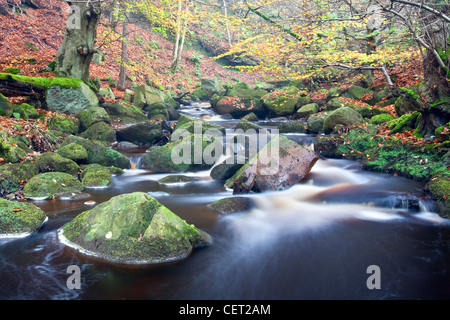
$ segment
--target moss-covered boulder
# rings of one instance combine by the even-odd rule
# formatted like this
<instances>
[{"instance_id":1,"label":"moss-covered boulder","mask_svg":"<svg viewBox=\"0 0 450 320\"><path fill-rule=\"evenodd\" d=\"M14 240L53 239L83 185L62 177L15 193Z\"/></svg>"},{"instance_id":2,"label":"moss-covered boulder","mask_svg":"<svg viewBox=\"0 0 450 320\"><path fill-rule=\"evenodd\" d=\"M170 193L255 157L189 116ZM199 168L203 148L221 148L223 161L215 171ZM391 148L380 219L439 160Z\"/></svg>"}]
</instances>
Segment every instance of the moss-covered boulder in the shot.
<instances>
[{"instance_id":1,"label":"moss-covered boulder","mask_svg":"<svg viewBox=\"0 0 450 320\"><path fill-rule=\"evenodd\" d=\"M365 95L370 96L370 97L369 101L373 96L373 92L374 93L372 90L368 89L358 86L351 86L341 95L344 96L358 100L361 100Z\"/></svg>"},{"instance_id":2,"label":"moss-covered boulder","mask_svg":"<svg viewBox=\"0 0 450 320\"><path fill-rule=\"evenodd\" d=\"M33 204L25 202L8 201L8 200L0 198L0 236L11 236L27 234L35 232L40 228L47 218L43 210L42 210Z\"/></svg>"},{"instance_id":3,"label":"moss-covered boulder","mask_svg":"<svg viewBox=\"0 0 450 320\"><path fill-rule=\"evenodd\" d=\"M237 83L228 91L227 96L234 97L250 99L260 99L268 93L268 92L263 89L254 89L244 82L243 83L242 81Z\"/></svg>"},{"instance_id":4,"label":"moss-covered boulder","mask_svg":"<svg viewBox=\"0 0 450 320\"><path fill-rule=\"evenodd\" d=\"M316 103L309 103L311 104L307 104L299 108L296 113L299 118L307 118L313 114L317 113L319 110L319 105Z\"/></svg>"},{"instance_id":5,"label":"moss-covered boulder","mask_svg":"<svg viewBox=\"0 0 450 320\"><path fill-rule=\"evenodd\" d=\"M13 106L11 102L2 94L0 92L0 116L11 117L13 113Z\"/></svg>"},{"instance_id":6,"label":"moss-covered boulder","mask_svg":"<svg viewBox=\"0 0 450 320\"><path fill-rule=\"evenodd\" d=\"M304 133L306 132L306 128L304 123L301 121L295 121L294 120L290 121L284 122L277 126L279 133Z\"/></svg>"},{"instance_id":7,"label":"moss-covered boulder","mask_svg":"<svg viewBox=\"0 0 450 320\"><path fill-rule=\"evenodd\" d=\"M252 129L256 131L263 129L262 127L257 124L254 123L243 118L236 124L235 130L242 129L240 130L246 131Z\"/></svg>"},{"instance_id":8,"label":"moss-covered boulder","mask_svg":"<svg viewBox=\"0 0 450 320\"><path fill-rule=\"evenodd\" d=\"M117 167L111 166L105 166L98 164L91 164L87 165L82 165L81 167L80 178L83 179L87 173L92 172L100 171L104 170L108 171L110 175L120 175L124 173L123 169Z\"/></svg>"},{"instance_id":9,"label":"moss-covered boulder","mask_svg":"<svg viewBox=\"0 0 450 320\"><path fill-rule=\"evenodd\" d=\"M82 188L82 185L80 181L72 175L66 173L58 172L48 172L46 173L42 173L36 176L31 179L25 184L24 191L24 197L31 199L51 199L58 194L65 193L74 193L81 192Z\"/></svg>"},{"instance_id":10,"label":"moss-covered boulder","mask_svg":"<svg viewBox=\"0 0 450 320\"><path fill-rule=\"evenodd\" d=\"M222 153L222 143L217 140L215 136L207 135L188 134L180 136L179 140L170 142L162 146L153 146L148 149L141 163L141 168L151 171L153 173L168 173L183 172L205 170L213 166L216 158L220 155L215 154L216 143L220 143L220 150Z\"/></svg>"},{"instance_id":11,"label":"moss-covered boulder","mask_svg":"<svg viewBox=\"0 0 450 320\"><path fill-rule=\"evenodd\" d=\"M116 132L112 126L104 122L96 122L96 123L92 125L85 131L81 134L82 137L91 140L95 140L104 141L110 143L115 142L116 140Z\"/></svg>"},{"instance_id":12,"label":"moss-covered boulder","mask_svg":"<svg viewBox=\"0 0 450 320\"><path fill-rule=\"evenodd\" d=\"M395 119L395 117L387 113L383 113L383 114L376 115L371 118L370 123L373 124L377 125L388 122L394 119Z\"/></svg>"},{"instance_id":13,"label":"moss-covered boulder","mask_svg":"<svg viewBox=\"0 0 450 320\"><path fill-rule=\"evenodd\" d=\"M262 100L265 107L277 116L289 115L295 112L301 97L301 91L296 87L287 87L289 88L278 89L262 97Z\"/></svg>"},{"instance_id":14,"label":"moss-covered boulder","mask_svg":"<svg viewBox=\"0 0 450 320\"><path fill-rule=\"evenodd\" d=\"M216 79L207 79L203 78L205 79L201 79L201 89L206 93L209 98L216 94L220 95L224 95L226 90L221 86L220 82Z\"/></svg>"},{"instance_id":15,"label":"moss-covered boulder","mask_svg":"<svg viewBox=\"0 0 450 320\"><path fill-rule=\"evenodd\" d=\"M237 197L230 197L217 200L207 205L207 209L208 208L217 212L221 214L229 214L238 212L242 212L250 210L253 206L253 202L251 198L245 197L235 196Z\"/></svg>"},{"instance_id":16,"label":"moss-covered boulder","mask_svg":"<svg viewBox=\"0 0 450 320\"><path fill-rule=\"evenodd\" d=\"M411 90L407 89L403 89L401 95L396 99L395 104L395 110L398 116L400 116L418 111L420 108L420 106L418 102L417 103L418 95Z\"/></svg>"},{"instance_id":17,"label":"moss-covered boulder","mask_svg":"<svg viewBox=\"0 0 450 320\"><path fill-rule=\"evenodd\" d=\"M211 123L205 120L191 117L184 115L182 115L178 120L176 125L174 129L177 130L185 130L193 134L198 134L202 133L203 134L209 130L212 132L217 131L217 134L225 134L225 128L219 125Z\"/></svg>"},{"instance_id":18,"label":"moss-covered boulder","mask_svg":"<svg viewBox=\"0 0 450 320\"><path fill-rule=\"evenodd\" d=\"M87 151L86 150L82 145L75 143L71 143L61 147L57 149L57 154L64 158L70 159L71 160L77 163L82 163L86 161L87 161L88 155Z\"/></svg>"},{"instance_id":19,"label":"moss-covered boulder","mask_svg":"<svg viewBox=\"0 0 450 320\"><path fill-rule=\"evenodd\" d=\"M21 105L15 106L14 105L13 112L19 114L21 119L25 120L34 119L39 117L39 114L34 107L26 103L22 103Z\"/></svg>"},{"instance_id":20,"label":"moss-covered boulder","mask_svg":"<svg viewBox=\"0 0 450 320\"><path fill-rule=\"evenodd\" d=\"M338 98L331 98L326 104L326 110L329 111L333 111L342 107L346 105L344 101L343 101Z\"/></svg>"},{"instance_id":21,"label":"moss-covered boulder","mask_svg":"<svg viewBox=\"0 0 450 320\"><path fill-rule=\"evenodd\" d=\"M363 119L359 113L353 109L348 107L342 107L328 114L328 115L324 120L323 129L325 133L329 133L333 131L336 125L341 125L346 126L358 124L363 122Z\"/></svg>"},{"instance_id":22,"label":"moss-covered boulder","mask_svg":"<svg viewBox=\"0 0 450 320\"><path fill-rule=\"evenodd\" d=\"M39 170L38 166L35 162L29 161L24 161L24 162L13 164L7 164L0 166L0 189L6 190L6 192L10 193L19 190L22 183L27 180L38 174Z\"/></svg>"},{"instance_id":23,"label":"moss-covered boulder","mask_svg":"<svg viewBox=\"0 0 450 320\"><path fill-rule=\"evenodd\" d=\"M147 120L147 121L128 126L124 128L116 130L116 135L117 141L127 141L139 145L151 145L156 144L161 141L164 137L161 121L155 121Z\"/></svg>"},{"instance_id":24,"label":"moss-covered boulder","mask_svg":"<svg viewBox=\"0 0 450 320\"><path fill-rule=\"evenodd\" d=\"M49 129L59 131L63 133L73 134L77 134L79 131L79 126L77 120L72 118L63 116L59 116L53 116L49 119L48 124Z\"/></svg>"},{"instance_id":25,"label":"moss-covered boulder","mask_svg":"<svg viewBox=\"0 0 450 320\"><path fill-rule=\"evenodd\" d=\"M125 124L136 123L143 122L148 120L147 116L142 112L142 110L133 105L129 106L125 105L122 103L105 103L107 104L102 104L102 106L110 116L111 119L119 122Z\"/></svg>"},{"instance_id":26,"label":"moss-covered boulder","mask_svg":"<svg viewBox=\"0 0 450 320\"><path fill-rule=\"evenodd\" d=\"M444 142L442 141L446 141L450 140L450 122L445 125L439 127L435 129L435 135L438 140Z\"/></svg>"},{"instance_id":27,"label":"moss-covered boulder","mask_svg":"<svg viewBox=\"0 0 450 320\"><path fill-rule=\"evenodd\" d=\"M94 208L82 213L61 228L59 235L66 244L82 250L103 259L117 263L140 264L160 263L188 258L194 248L203 247L212 243L212 238L206 233L187 223L146 193L137 192L133 193L120 195L98 205Z\"/></svg>"},{"instance_id":28,"label":"moss-covered boulder","mask_svg":"<svg viewBox=\"0 0 450 320\"><path fill-rule=\"evenodd\" d=\"M76 114L76 116L79 120L81 129L83 131L85 130L94 124L100 122L104 122L109 123L110 119L109 115L103 107L95 107L87 110L83 110Z\"/></svg>"},{"instance_id":29,"label":"moss-covered boulder","mask_svg":"<svg viewBox=\"0 0 450 320\"><path fill-rule=\"evenodd\" d=\"M322 132L323 132L323 126L324 120L328 115L331 112L320 112L310 116L307 121L307 130L311 133L316 134Z\"/></svg>"},{"instance_id":30,"label":"moss-covered boulder","mask_svg":"<svg viewBox=\"0 0 450 320\"><path fill-rule=\"evenodd\" d=\"M437 178L431 180L425 187L426 192L430 195L432 199L436 201L437 210L442 217L450 218L450 178Z\"/></svg>"},{"instance_id":31,"label":"moss-covered boulder","mask_svg":"<svg viewBox=\"0 0 450 320\"><path fill-rule=\"evenodd\" d=\"M398 118L392 120L389 124L389 128L391 131L391 133L397 133L402 132L409 131L415 128L416 128L418 120L421 114L417 111L410 114L405 114Z\"/></svg>"},{"instance_id":32,"label":"moss-covered boulder","mask_svg":"<svg viewBox=\"0 0 450 320\"><path fill-rule=\"evenodd\" d=\"M165 98L163 92L155 88L153 88L147 85L143 85L136 87L134 91L134 97L133 104L137 107L141 109L148 105L151 105L155 103L163 103Z\"/></svg>"},{"instance_id":33,"label":"moss-covered boulder","mask_svg":"<svg viewBox=\"0 0 450 320\"><path fill-rule=\"evenodd\" d=\"M206 92L200 88L195 88L197 89L194 89L191 95L191 100L194 101L208 101L210 97L207 92Z\"/></svg>"},{"instance_id":34,"label":"moss-covered boulder","mask_svg":"<svg viewBox=\"0 0 450 320\"><path fill-rule=\"evenodd\" d=\"M41 173L46 172L54 172L52 171L68 173L72 175L76 175L80 169L77 163L72 160L63 157L57 153L49 152L45 152L35 159L35 161L38 165L39 170Z\"/></svg>"},{"instance_id":35,"label":"moss-covered boulder","mask_svg":"<svg viewBox=\"0 0 450 320\"><path fill-rule=\"evenodd\" d=\"M4 159L4 161L8 163L8 162L15 163L19 162L27 156L27 152L25 151L14 143L10 143L10 142L4 140L0 140L0 157Z\"/></svg>"},{"instance_id":36,"label":"moss-covered boulder","mask_svg":"<svg viewBox=\"0 0 450 320\"><path fill-rule=\"evenodd\" d=\"M244 119L250 121L257 121L259 120L256 114L252 112L246 115L241 119Z\"/></svg>"},{"instance_id":37,"label":"moss-covered boulder","mask_svg":"<svg viewBox=\"0 0 450 320\"><path fill-rule=\"evenodd\" d=\"M119 152L110 148L106 143L96 140L90 140L80 137L71 135L67 137L64 141L62 147L71 143L76 143L84 147L88 154L87 162L91 164L95 163L104 165L105 166L112 166L117 167L123 169L130 169L131 166L128 158Z\"/></svg>"},{"instance_id":38,"label":"moss-covered boulder","mask_svg":"<svg viewBox=\"0 0 450 320\"><path fill-rule=\"evenodd\" d=\"M83 176L82 180L81 180L83 188L105 188L110 187L113 185L110 172L106 169L101 169L97 170L90 170L86 172Z\"/></svg>"}]
</instances>

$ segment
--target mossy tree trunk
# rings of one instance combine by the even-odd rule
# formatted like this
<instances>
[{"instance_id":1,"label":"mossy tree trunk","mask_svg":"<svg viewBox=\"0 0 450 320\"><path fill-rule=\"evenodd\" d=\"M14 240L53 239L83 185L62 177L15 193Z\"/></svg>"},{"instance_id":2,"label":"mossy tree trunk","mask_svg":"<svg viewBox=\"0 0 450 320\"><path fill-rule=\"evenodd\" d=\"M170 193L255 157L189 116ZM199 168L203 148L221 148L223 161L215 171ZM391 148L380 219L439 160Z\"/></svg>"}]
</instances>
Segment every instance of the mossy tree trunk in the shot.
<instances>
[{"instance_id":1,"label":"mossy tree trunk","mask_svg":"<svg viewBox=\"0 0 450 320\"><path fill-rule=\"evenodd\" d=\"M93 56L96 51L95 44L96 40L97 28L100 18L101 13L100 2L68 2L71 8L75 8L70 15L63 39L55 60L55 72L61 76L77 78L87 81L89 80L89 67Z\"/></svg>"}]
</instances>

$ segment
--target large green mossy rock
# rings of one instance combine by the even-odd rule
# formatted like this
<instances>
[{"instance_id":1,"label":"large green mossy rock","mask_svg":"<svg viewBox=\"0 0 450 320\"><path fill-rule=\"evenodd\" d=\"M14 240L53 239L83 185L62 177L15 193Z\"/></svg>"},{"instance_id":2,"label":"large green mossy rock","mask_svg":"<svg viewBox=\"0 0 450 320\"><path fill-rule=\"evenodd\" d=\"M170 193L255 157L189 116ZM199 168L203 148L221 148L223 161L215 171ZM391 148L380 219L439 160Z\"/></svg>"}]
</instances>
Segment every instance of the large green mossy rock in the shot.
<instances>
[{"instance_id":1,"label":"large green mossy rock","mask_svg":"<svg viewBox=\"0 0 450 320\"><path fill-rule=\"evenodd\" d=\"M39 170L38 166L35 162L29 161L24 161L24 162L13 164L7 164L0 166L0 189L6 190L8 192L14 192L20 189L20 184L36 175L39 174Z\"/></svg>"},{"instance_id":2,"label":"large green mossy rock","mask_svg":"<svg viewBox=\"0 0 450 320\"><path fill-rule=\"evenodd\" d=\"M76 175L80 169L77 163L72 160L65 158L60 155L56 153L50 152L45 152L35 159L35 161L38 165L40 172L50 172L54 171L67 173L72 175Z\"/></svg>"},{"instance_id":3,"label":"large green mossy rock","mask_svg":"<svg viewBox=\"0 0 450 320\"><path fill-rule=\"evenodd\" d=\"M104 141L110 143L115 142L116 140L116 132L112 126L104 122L97 122L89 127L86 131L81 134L82 137L91 140L95 140Z\"/></svg>"},{"instance_id":4,"label":"large green mossy rock","mask_svg":"<svg viewBox=\"0 0 450 320\"><path fill-rule=\"evenodd\" d=\"M340 125L347 126L362 123L363 119L359 113L351 108L347 107L342 107L328 114L328 115L324 120L323 127L324 133L329 133L333 131L336 125Z\"/></svg>"},{"instance_id":5,"label":"large green mossy rock","mask_svg":"<svg viewBox=\"0 0 450 320\"><path fill-rule=\"evenodd\" d=\"M306 131L305 124L301 121L289 121L281 123L278 127L279 133L305 133Z\"/></svg>"},{"instance_id":6,"label":"large green mossy rock","mask_svg":"<svg viewBox=\"0 0 450 320\"><path fill-rule=\"evenodd\" d=\"M142 110L133 105L127 106L121 103L105 103L107 104L102 104L102 108L104 108L106 112L110 115L111 119L118 120L122 123L126 124L143 122L148 120L147 116L142 112Z\"/></svg>"},{"instance_id":7,"label":"large green mossy rock","mask_svg":"<svg viewBox=\"0 0 450 320\"><path fill-rule=\"evenodd\" d=\"M307 121L307 130L311 133L317 134L318 133L323 132L323 127L324 119L328 116L329 112L320 112L310 116Z\"/></svg>"},{"instance_id":8,"label":"large green mossy rock","mask_svg":"<svg viewBox=\"0 0 450 320\"><path fill-rule=\"evenodd\" d=\"M26 157L27 157L27 152L25 151L21 148L8 142L9 141L0 140L0 157L4 159L4 161L8 163L8 162L15 163L19 162Z\"/></svg>"},{"instance_id":9,"label":"large green mossy rock","mask_svg":"<svg viewBox=\"0 0 450 320\"><path fill-rule=\"evenodd\" d=\"M8 200L0 198L0 235L6 235L11 236L32 233L38 230L46 220L47 218L43 210L42 210L33 204L25 202L8 201Z\"/></svg>"},{"instance_id":10,"label":"large green mossy rock","mask_svg":"<svg viewBox=\"0 0 450 320\"><path fill-rule=\"evenodd\" d=\"M187 223L146 193L137 192L117 196L96 206L94 209L83 212L70 222L62 227L59 234L67 244L109 261L118 263L139 264L161 263L183 259L189 256L194 248L203 247L212 243L212 238L206 233Z\"/></svg>"},{"instance_id":11,"label":"large green mossy rock","mask_svg":"<svg viewBox=\"0 0 450 320\"><path fill-rule=\"evenodd\" d=\"M157 89L150 87L147 85L142 85L137 87L136 87L134 91L134 97L133 104L137 107L141 109L148 105L151 105L155 103L163 103L165 99L164 93L161 91Z\"/></svg>"},{"instance_id":12,"label":"large green mossy rock","mask_svg":"<svg viewBox=\"0 0 450 320\"><path fill-rule=\"evenodd\" d=\"M71 160L77 163L82 163L87 160L88 156L88 154L86 150L82 145L75 143L71 143L61 147L57 149L57 154L63 157Z\"/></svg>"},{"instance_id":13,"label":"large green mossy rock","mask_svg":"<svg viewBox=\"0 0 450 320\"><path fill-rule=\"evenodd\" d=\"M198 134L202 133L203 134L209 130L209 132L215 132L218 134L225 134L225 128L219 125L214 124L202 119L195 118L184 115L182 115L178 120L174 130L185 130L192 134Z\"/></svg>"},{"instance_id":14,"label":"large green mossy rock","mask_svg":"<svg viewBox=\"0 0 450 320\"><path fill-rule=\"evenodd\" d=\"M425 190L431 197L436 203L437 210L442 217L450 218L450 178L438 178L431 181L426 185Z\"/></svg>"},{"instance_id":15,"label":"large green mossy rock","mask_svg":"<svg viewBox=\"0 0 450 320\"><path fill-rule=\"evenodd\" d=\"M49 129L54 130L61 131L59 132L70 134L76 134L79 132L79 128L77 120L69 117L61 116L53 116L48 120L48 125Z\"/></svg>"},{"instance_id":16,"label":"large green mossy rock","mask_svg":"<svg viewBox=\"0 0 450 320\"><path fill-rule=\"evenodd\" d=\"M83 110L75 115L79 119L81 128L83 131L90 127L92 125L99 122L104 122L108 123L110 121L110 117L109 115L103 107L95 107L87 110Z\"/></svg>"},{"instance_id":17,"label":"large green mossy rock","mask_svg":"<svg viewBox=\"0 0 450 320\"><path fill-rule=\"evenodd\" d=\"M112 149L105 144L100 141L94 140L89 140L81 137L75 136L68 136L65 140L62 145L63 146L67 145L71 143L76 143L84 147L88 154L87 163L92 164L97 163L106 166L112 166L117 167L123 169L128 169L131 167L129 159L118 151Z\"/></svg>"},{"instance_id":18,"label":"large green mossy rock","mask_svg":"<svg viewBox=\"0 0 450 320\"><path fill-rule=\"evenodd\" d=\"M366 95L373 95L373 91L369 89L364 88L359 86L354 86L350 87L341 95L358 100L360 100Z\"/></svg>"},{"instance_id":19,"label":"large green mossy rock","mask_svg":"<svg viewBox=\"0 0 450 320\"><path fill-rule=\"evenodd\" d=\"M91 170L84 174L82 181L82 184L83 188L105 188L110 187L113 185L110 172L106 169L101 169L99 170Z\"/></svg>"},{"instance_id":20,"label":"large green mossy rock","mask_svg":"<svg viewBox=\"0 0 450 320\"><path fill-rule=\"evenodd\" d=\"M188 134L180 136L179 140L168 143L162 146L153 146L148 149L141 163L141 168L151 171L153 173L168 173L183 172L205 170L212 167L218 155L214 154L217 143L222 153L222 144L213 136L192 134ZM210 157L209 161L206 157Z\"/></svg>"},{"instance_id":21,"label":"large green mossy rock","mask_svg":"<svg viewBox=\"0 0 450 320\"><path fill-rule=\"evenodd\" d=\"M227 96L234 97L250 99L260 99L268 93L268 92L263 89L254 89L244 82L239 82L231 88L227 94ZM220 92L216 92L216 94L220 94Z\"/></svg>"},{"instance_id":22,"label":"large green mossy rock","mask_svg":"<svg viewBox=\"0 0 450 320\"><path fill-rule=\"evenodd\" d=\"M163 134L162 123L161 121L153 121L147 120L147 121L134 124L118 130L116 132L117 141L127 141L139 145L149 145L156 144L162 140L164 136Z\"/></svg>"},{"instance_id":23,"label":"large green mossy rock","mask_svg":"<svg viewBox=\"0 0 450 320\"><path fill-rule=\"evenodd\" d=\"M26 184L24 188L24 194L26 198L33 199L50 199L54 196L58 194L67 193L76 193L81 192L82 188L82 184L78 179L71 175L66 173L58 172L46 172L38 175L29 180Z\"/></svg>"},{"instance_id":24,"label":"large green mossy rock","mask_svg":"<svg viewBox=\"0 0 450 320\"><path fill-rule=\"evenodd\" d=\"M13 111L14 113L18 113L19 114L21 119L25 120L34 119L39 117L39 114L34 107L26 103L23 103L23 104L16 106L14 106Z\"/></svg>"},{"instance_id":25,"label":"large green mossy rock","mask_svg":"<svg viewBox=\"0 0 450 320\"><path fill-rule=\"evenodd\" d=\"M212 97L214 94L223 95L224 95L226 90L222 87L218 79L201 79L201 89L206 93L208 97Z\"/></svg>"},{"instance_id":26,"label":"large green mossy rock","mask_svg":"<svg viewBox=\"0 0 450 320\"><path fill-rule=\"evenodd\" d=\"M299 89L295 87L287 87L289 88L278 89L273 92L266 95L262 98L263 103L265 107L277 116L282 116L291 114L295 112L296 108L299 103L301 97L301 93Z\"/></svg>"},{"instance_id":27,"label":"large green mossy rock","mask_svg":"<svg viewBox=\"0 0 450 320\"><path fill-rule=\"evenodd\" d=\"M317 113L319 110L319 105L316 103L312 103L302 106L301 108L297 110L297 113L296 113L299 118L307 118L313 114Z\"/></svg>"}]
</instances>

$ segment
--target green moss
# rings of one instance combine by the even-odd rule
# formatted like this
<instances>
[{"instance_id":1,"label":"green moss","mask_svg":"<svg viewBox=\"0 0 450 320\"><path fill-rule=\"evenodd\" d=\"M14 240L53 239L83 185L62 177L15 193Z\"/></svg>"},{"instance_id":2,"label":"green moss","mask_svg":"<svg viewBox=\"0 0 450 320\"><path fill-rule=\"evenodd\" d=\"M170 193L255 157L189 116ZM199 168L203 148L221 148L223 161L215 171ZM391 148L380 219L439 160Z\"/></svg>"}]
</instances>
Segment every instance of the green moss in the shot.
<instances>
[{"instance_id":1,"label":"green moss","mask_svg":"<svg viewBox=\"0 0 450 320\"><path fill-rule=\"evenodd\" d=\"M35 232L42 224L46 218L45 212L31 203L11 201L0 199L0 234L14 234Z\"/></svg>"},{"instance_id":2,"label":"green moss","mask_svg":"<svg viewBox=\"0 0 450 320\"><path fill-rule=\"evenodd\" d=\"M58 86L62 88L80 88L80 84L84 80L73 78L57 78L35 77L31 77L19 75L14 75L6 73L0 73L0 81L7 81L11 82L18 81L27 83L34 87L36 87L45 91L49 89L50 87L54 86Z\"/></svg>"},{"instance_id":3,"label":"green moss","mask_svg":"<svg viewBox=\"0 0 450 320\"><path fill-rule=\"evenodd\" d=\"M391 121L392 120L396 118L387 113L383 113L378 115L373 116L370 122L372 124L380 124Z\"/></svg>"},{"instance_id":4,"label":"green moss","mask_svg":"<svg viewBox=\"0 0 450 320\"><path fill-rule=\"evenodd\" d=\"M441 215L447 218L450 218L450 179L446 178L438 178L434 179L427 184L425 189L430 195L437 203L438 210Z\"/></svg>"},{"instance_id":5,"label":"green moss","mask_svg":"<svg viewBox=\"0 0 450 320\"><path fill-rule=\"evenodd\" d=\"M94 252L103 258L111 261L125 263L154 263L180 259L186 257L194 247L206 244L207 237L199 230L192 225L186 223L155 199L142 192L130 193L114 197L90 210L83 212L62 228L65 237L72 242L81 246L86 250Z\"/></svg>"},{"instance_id":6,"label":"green moss","mask_svg":"<svg viewBox=\"0 0 450 320\"><path fill-rule=\"evenodd\" d=\"M25 197L30 198L41 198L48 199L52 198L56 194L60 193L73 192L80 192L82 188L81 182L76 178L71 175L65 173L57 172L46 172L38 175L28 181L24 188L24 193Z\"/></svg>"},{"instance_id":7,"label":"green moss","mask_svg":"<svg viewBox=\"0 0 450 320\"><path fill-rule=\"evenodd\" d=\"M35 160L38 165L40 172L50 172L54 171L67 173L72 175L76 175L80 169L76 162L72 160L63 157L56 153L50 152L45 152L35 159Z\"/></svg>"},{"instance_id":8,"label":"green moss","mask_svg":"<svg viewBox=\"0 0 450 320\"><path fill-rule=\"evenodd\" d=\"M405 114L398 118L390 122L390 127L389 127L392 133L396 133L401 132L412 130L416 126L416 122L421 114L417 111L411 114Z\"/></svg>"},{"instance_id":9,"label":"green moss","mask_svg":"<svg viewBox=\"0 0 450 320\"><path fill-rule=\"evenodd\" d=\"M87 160L88 156L86 149L82 146L76 143L71 143L69 144L61 147L57 150L57 154L58 154L63 157L71 160L78 163Z\"/></svg>"},{"instance_id":10,"label":"green moss","mask_svg":"<svg viewBox=\"0 0 450 320\"><path fill-rule=\"evenodd\" d=\"M105 170L97 170L95 171L91 170L84 174L82 181L83 188L109 187L112 186L112 182L111 175L109 171L110 170L103 169Z\"/></svg>"},{"instance_id":11,"label":"green moss","mask_svg":"<svg viewBox=\"0 0 450 320\"><path fill-rule=\"evenodd\" d=\"M402 87L399 88L408 94L415 99L418 99L419 97L419 95L417 93L410 89Z\"/></svg>"}]
</instances>

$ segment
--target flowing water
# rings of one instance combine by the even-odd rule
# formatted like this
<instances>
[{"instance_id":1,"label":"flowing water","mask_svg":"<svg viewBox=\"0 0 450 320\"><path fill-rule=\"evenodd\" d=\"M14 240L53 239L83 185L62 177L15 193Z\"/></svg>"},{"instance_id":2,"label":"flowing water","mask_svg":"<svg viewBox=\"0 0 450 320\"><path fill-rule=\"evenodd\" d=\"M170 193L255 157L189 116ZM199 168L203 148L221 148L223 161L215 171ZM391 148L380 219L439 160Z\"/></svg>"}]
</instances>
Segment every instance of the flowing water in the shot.
<instances>
[{"instance_id":1,"label":"flowing water","mask_svg":"<svg viewBox=\"0 0 450 320\"><path fill-rule=\"evenodd\" d=\"M93 189L88 191L95 202L100 203L115 195L137 191L147 192L182 218L211 234L215 240L212 246L195 250L186 260L160 265L124 265L109 263L73 250L60 242L57 235L58 229L81 212L92 208L83 201L39 201L33 202L47 212L49 219L37 233L25 237L0 239L0 299L450 299L450 223L428 209L429 204L421 200L423 185L400 177L361 171L357 163L345 160L319 160L305 181L285 191L247 195L254 200L255 206L251 211L223 216L208 209L207 204L215 200L233 195L222 183L209 179L209 171L186 174L204 177L203 180L186 184L162 185L157 181L168 174L151 174L139 168L139 153L131 153L130 157L136 169L126 170L124 175L113 177L114 187L107 189ZM67 289L66 282L69 276L66 272L70 264L81 268L81 289ZM215 116L207 106L196 114L232 128L236 121ZM367 282L370 274L368 266L378 265L380 289L368 289ZM289 138L302 144L310 144L314 137L292 133Z\"/></svg>"}]
</instances>

